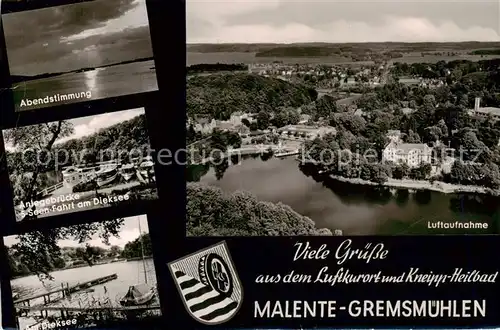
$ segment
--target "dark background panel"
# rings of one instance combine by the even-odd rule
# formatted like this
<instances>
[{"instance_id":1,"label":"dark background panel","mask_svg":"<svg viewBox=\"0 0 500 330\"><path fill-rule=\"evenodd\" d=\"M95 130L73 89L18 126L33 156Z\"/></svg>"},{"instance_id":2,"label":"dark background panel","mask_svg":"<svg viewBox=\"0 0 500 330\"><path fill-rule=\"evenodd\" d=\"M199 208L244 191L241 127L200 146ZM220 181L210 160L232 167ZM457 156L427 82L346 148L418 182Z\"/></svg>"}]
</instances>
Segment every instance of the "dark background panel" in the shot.
<instances>
[{"instance_id":1,"label":"dark background panel","mask_svg":"<svg viewBox=\"0 0 500 330\"><path fill-rule=\"evenodd\" d=\"M348 237L274 238L269 237L249 238L206 238L188 239L181 248L176 249L178 258L188 254L225 240L228 245L239 276L243 285L243 304L237 315L227 323L211 327L223 329L236 328L257 328L274 327L294 329L300 328L333 327L471 327L475 328L491 326L497 326L500 322L499 282L492 284L464 283L453 283L443 284L437 287L422 283L406 284L383 283L371 284L337 284L333 286L326 284L256 284L255 279L260 274L285 274L293 270L298 273L315 275L323 266L328 266L334 274L340 266L354 274L382 272L387 275L406 272L412 267L418 267L423 272L452 274L455 268L463 267L465 271L476 269L483 273L493 273L500 270L497 254L498 238L494 236L441 236L427 237L393 236L391 237L353 237L353 248L362 248L368 243L376 244L382 242L389 251L386 260L374 260L369 263L359 260L350 260L341 266L337 265L334 256L336 248ZM450 299L487 299L486 318L480 319L466 318L444 319L419 319L350 318L346 312L338 311L336 319L254 319L253 301L318 300L336 300L338 305L345 305L352 300L448 300ZM315 248L326 243L331 251L327 260L310 260L292 261L295 250L294 243L309 241ZM170 313L180 316L182 324L188 324L189 328L199 326L187 313L177 292L171 277L167 282L175 300L170 307Z\"/></svg>"},{"instance_id":2,"label":"dark background panel","mask_svg":"<svg viewBox=\"0 0 500 330\"><path fill-rule=\"evenodd\" d=\"M147 113L152 148L163 153L175 155L178 150L185 150L186 133L185 122L185 65L186 61L185 50L185 1L168 1L154 0L148 2L148 14L150 22L152 42L158 76L159 98L152 110ZM166 165L157 165L156 169L160 204L156 213L150 222L150 234L154 250L156 271L158 279L161 302L165 321L166 329L173 328L190 329L180 322L179 316L173 309L172 292L168 281L169 277L167 262L175 257L175 252L180 244L185 240L185 216L186 194L185 171L185 156L181 151L177 157L177 161L168 158L163 160Z\"/></svg>"},{"instance_id":3,"label":"dark background panel","mask_svg":"<svg viewBox=\"0 0 500 330\"><path fill-rule=\"evenodd\" d=\"M185 5L183 1L146 0L153 46L159 91L59 106L15 113L9 89L10 85L8 64L5 60L5 42L2 31L0 38L0 86L5 92L0 94L0 128L9 128L65 119L87 116L141 107L145 107L151 146L156 153L153 157L156 161L159 151L163 155L174 154L178 150L183 150L185 145L185 37L184 28L178 28L185 26ZM154 259L158 280L160 300L164 317L160 322L143 321L139 324L116 324L120 329L167 328L172 316L165 278L169 278L166 262L170 257L171 249L185 238L185 193L184 166L173 163L168 158L163 158L165 165L155 164L159 201L153 201L138 205L125 205L50 217L30 222L15 223L13 214L12 197L5 167L0 168L0 206L3 212L0 216L0 230L3 236L36 230L138 215L147 213L150 235L152 239ZM3 327L15 327L15 322L10 285L10 273L5 254L0 251L0 271L2 298ZM29 8L20 4L6 4L2 1L2 13L9 11L27 10ZM45 1L44 6L64 4L55 1ZM3 154L3 140L0 144L0 154ZM34 1L33 7L44 1ZM65 0L64 5L73 2ZM168 39L168 47L164 46ZM4 249L3 240L0 245Z\"/></svg>"}]
</instances>

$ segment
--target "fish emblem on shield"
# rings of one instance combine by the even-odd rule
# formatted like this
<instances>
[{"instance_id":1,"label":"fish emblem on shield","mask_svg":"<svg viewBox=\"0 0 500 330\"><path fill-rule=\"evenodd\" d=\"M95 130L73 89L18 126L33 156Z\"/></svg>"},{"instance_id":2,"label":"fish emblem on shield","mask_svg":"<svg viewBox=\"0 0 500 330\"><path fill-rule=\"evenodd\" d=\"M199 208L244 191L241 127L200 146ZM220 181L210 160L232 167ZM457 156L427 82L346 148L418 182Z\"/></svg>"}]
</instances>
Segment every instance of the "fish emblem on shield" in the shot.
<instances>
[{"instance_id":1,"label":"fish emblem on shield","mask_svg":"<svg viewBox=\"0 0 500 330\"><path fill-rule=\"evenodd\" d=\"M169 269L185 307L191 316L200 323L211 325L220 324L228 321L236 314L242 304L243 296L243 289L225 241L196 252L172 262L168 263Z\"/></svg>"}]
</instances>

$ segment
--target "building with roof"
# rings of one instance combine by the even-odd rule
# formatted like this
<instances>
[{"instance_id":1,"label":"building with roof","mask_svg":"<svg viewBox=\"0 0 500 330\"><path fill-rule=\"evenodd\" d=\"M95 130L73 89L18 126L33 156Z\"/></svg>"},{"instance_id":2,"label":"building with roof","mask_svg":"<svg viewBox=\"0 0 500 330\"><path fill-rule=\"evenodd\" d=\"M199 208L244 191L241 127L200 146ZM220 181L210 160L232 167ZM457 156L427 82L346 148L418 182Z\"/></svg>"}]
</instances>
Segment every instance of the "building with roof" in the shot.
<instances>
[{"instance_id":1,"label":"building with roof","mask_svg":"<svg viewBox=\"0 0 500 330\"><path fill-rule=\"evenodd\" d=\"M207 117L202 117L200 116L195 119L193 125L194 130L198 132L205 133L205 134L210 133L216 128L216 121L215 119L211 119Z\"/></svg>"},{"instance_id":2,"label":"building with roof","mask_svg":"<svg viewBox=\"0 0 500 330\"><path fill-rule=\"evenodd\" d=\"M251 115L246 113L240 112L236 112L232 114L231 113L230 119L227 121L230 122L232 125L237 126L238 126L242 124L242 120L245 119L249 120L251 123L252 119Z\"/></svg>"},{"instance_id":3,"label":"building with roof","mask_svg":"<svg viewBox=\"0 0 500 330\"><path fill-rule=\"evenodd\" d=\"M383 162L393 162L397 164L406 163L410 167L419 167L422 163L427 164L432 164L432 148L426 144L416 143L399 143L392 141L386 146L383 152Z\"/></svg>"},{"instance_id":4,"label":"building with roof","mask_svg":"<svg viewBox=\"0 0 500 330\"><path fill-rule=\"evenodd\" d=\"M305 124L311 120L311 115L306 114L302 114L301 113L300 118L299 124Z\"/></svg>"},{"instance_id":5,"label":"building with roof","mask_svg":"<svg viewBox=\"0 0 500 330\"><path fill-rule=\"evenodd\" d=\"M320 126L298 125L290 125L277 129L278 133L283 136L292 135L299 135L303 137L308 139L312 139L323 136L327 134L336 134L336 128L329 126Z\"/></svg>"},{"instance_id":6,"label":"building with roof","mask_svg":"<svg viewBox=\"0 0 500 330\"><path fill-rule=\"evenodd\" d=\"M477 97L476 96L475 101L474 109L470 110L469 113L471 115L480 118L487 118L491 116L494 120L500 120L500 108L494 107L482 107L480 106L481 98Z\"/></svg>"}]
</instances>

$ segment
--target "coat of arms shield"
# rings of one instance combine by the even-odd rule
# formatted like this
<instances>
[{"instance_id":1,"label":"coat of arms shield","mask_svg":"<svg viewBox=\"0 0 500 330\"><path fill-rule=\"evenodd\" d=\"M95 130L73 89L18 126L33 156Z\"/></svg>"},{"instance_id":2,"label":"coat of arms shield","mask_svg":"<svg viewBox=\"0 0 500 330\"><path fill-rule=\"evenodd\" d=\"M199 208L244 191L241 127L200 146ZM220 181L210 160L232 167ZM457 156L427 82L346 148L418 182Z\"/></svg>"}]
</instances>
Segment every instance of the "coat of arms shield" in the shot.
<instances>
[{"instance_id":1,"label":"coat of arms shield","mask_svg":"<svg viewBox=\"0 0 500 330\"><path fill-rule=\"evenodd\" d=\"M213 325L226 322L232 318L237 312L241 305L243 297L243 289L228 249L227 245L224 241L181 258L168 264L170 272L176 284L179 293L186 309L192 317L200 323Z\"/></svg>"}]
</instances>

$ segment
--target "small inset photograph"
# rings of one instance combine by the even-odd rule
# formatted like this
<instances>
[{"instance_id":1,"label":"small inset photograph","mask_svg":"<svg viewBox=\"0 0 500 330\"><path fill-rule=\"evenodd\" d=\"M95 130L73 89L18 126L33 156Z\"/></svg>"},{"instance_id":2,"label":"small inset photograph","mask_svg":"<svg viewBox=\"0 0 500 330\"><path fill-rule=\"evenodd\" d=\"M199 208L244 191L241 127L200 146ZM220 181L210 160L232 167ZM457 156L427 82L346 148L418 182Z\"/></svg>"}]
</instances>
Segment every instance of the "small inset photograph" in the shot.
<instances>
[{"instance_id":1,"label":"small inset photograph","mask_svg":"<svg viewBox=\"0 0 500 330\"><path fill-rule=\"evenodd\" d=\"M158 294L156 273L153 260L153 253L146 215L77 225L4 237L11 275L11 286L19 330L30 329L80 328L106 325L121 321L161 317L160 301Z\"/></svg>"},{"instance_id":2,"label":"small inset photograph","mask_svg":"<svg viewBox=\"0 0 500 330\"><path fill-rule=\"evenodd\" d=\"M158 90L146 5L145 0L94 0L60 6L10 13L2 15L14 101L16 111L21 111L66 104L153 91Z\"/></svg>"},{"instance_id":3,"label":"small inset photograph","mask_svg":"<svg viewBox=\"0 0 500 330\"><path fill-rule=\"evenodd\" d=\"M15 211L17 221L30 220L68 213L122 204L147 202L158 198L153 158L151 152L144 108L139 108L91 116L14 128L3 131L8 171L13 193Z\"/></svg>"}]
</instances>

